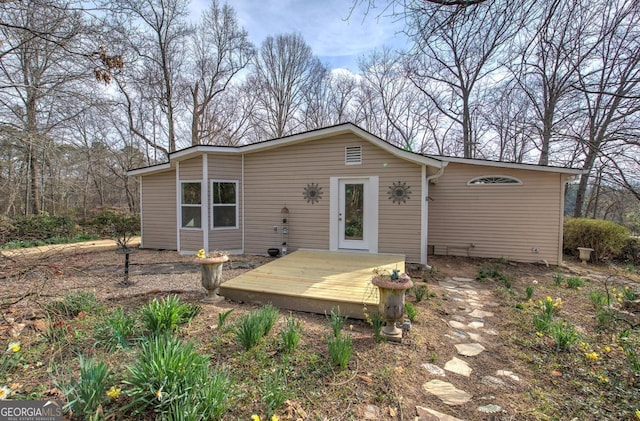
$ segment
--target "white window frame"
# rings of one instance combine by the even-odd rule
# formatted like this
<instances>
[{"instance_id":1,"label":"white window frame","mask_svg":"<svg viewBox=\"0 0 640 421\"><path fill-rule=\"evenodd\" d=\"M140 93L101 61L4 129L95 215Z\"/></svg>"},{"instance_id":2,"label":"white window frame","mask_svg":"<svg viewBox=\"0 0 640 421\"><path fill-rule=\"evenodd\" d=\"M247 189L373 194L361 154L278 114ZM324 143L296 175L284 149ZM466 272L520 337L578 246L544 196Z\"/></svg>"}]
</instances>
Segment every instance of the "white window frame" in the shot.
<instances>
[{"instance_id":1,"label":"white window frame","mask_svg":"<svg viewBox=\"0 0 640 421\"><path fill-rule=\"evenodd\" d=\"M482 176L474 177L466 183L468 187L469 186L475 187L482 186L510 186L523 185L522 181L517 178L512 176L500 175L484 175ZM514 182L504 182L482 183L476 183L476 181L483 179L487 179L489 178L502 179L507 180L511 180Z\"/></svg>"},{"instance_id":2,"label":"white window frame","mask_svg":"<svg viewBox=\"0 0 640 421\"><path fill-rule=\"evenodd\" d=\"M180 203L180 208L179 223L180 229L189 230L202 230L202 217L200 223L200 227L186 227L182 225L183 221L183 207L188 207L202 209L202 180L180 180L180 189L179 193ZM183 204L183 184L193 184L196 183L200 185L200 204Z\"/></svg>"},{"instance_id":3,"label":"white window frame","mask_svg":"<svg viewBox=\"0 0 640 421\"><path fill-rule=\"evenodd\" d=\"M239 185L239 180L234 180L212 179L210 182L210 194L211 198L210 203L211 214L210 219L210 230L222 230L239 229L239 193L238 189ZM225 204L214 204L214 183L231 183L235 184L235 205ZM214 207L217 206L224 207L228 207L235 206L236 210L235 215L235 226L215 227L214 214Z\"/></svg>"}]
</instances>

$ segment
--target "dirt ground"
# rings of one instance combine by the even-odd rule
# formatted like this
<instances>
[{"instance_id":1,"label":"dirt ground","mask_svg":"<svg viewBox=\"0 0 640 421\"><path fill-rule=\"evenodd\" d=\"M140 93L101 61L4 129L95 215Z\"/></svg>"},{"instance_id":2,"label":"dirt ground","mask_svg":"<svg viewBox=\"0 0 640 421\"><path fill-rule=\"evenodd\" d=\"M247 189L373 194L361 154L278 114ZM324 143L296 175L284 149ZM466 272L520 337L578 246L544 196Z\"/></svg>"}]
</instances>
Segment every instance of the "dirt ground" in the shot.
<instances>
[{"instance_id":1,"label":"dirt ground","mask_svg":"<svg viewBox=\"0 0 640 421\"><path fill-rule=\"evenodd\" d=\"M500 302L500 285L493 283L478 283L478 287L491 291L499 304L491 309L494 314L488 327L498 332L485 346L490 350L473 358L474 375L467 378L457 378L456 385L474 396L472 402L452 408L423 390L422 385L429 377L422 365L430 362L441 366L458 354L447 337L452 330L447 322L458 304L448 299L446 291L437 283L450 276L474 278L486 260L453 257L431 256L430 263L435 270L428 272L415 268L410 272L416 283L424 281L434 296L418 303L413 297L407 297L419 309L419 316L401 344L372 342L372 329L364 321L348 320L356 353L349 378L336 377L336 383L348 383L352 395L346 401L314 402L312 398L305 402L308 415L316 414L319 419L342 419L340 414L353 413L352 419L365 419L373 411L382 419L414 419L418 414L416 406L426 407L467 419L523 419L530 401L526 394L528 383L535 375L513 352L507 342L513 328L510 309ZM0 340L7 342L18 335L25 344L39 331L38 321L45 317L44 304L71 292L92 291L101 300L108 303L132 307L169 294L178 294L184 301L199 302L206 294L200 284L198 268L189 256L182 256L172 251L139 250L131 255L129 286L123 286L124 257L111 250L75 250L71 252L52 251L27 255L0 256L0 312ZM532 264L508 263L516 288L531 284L551 285L555 273L581 273L587 270L575 263L563 268ZM210 337L219 313L234 308L234 318L255 305L225 301L218 306L203 305L204 310L189 329L187 336L205 340ZM325 316L295 312L303 326L308 347L326 346L313 338L321 338L328 330ZM223 279L230 279L274 258L255 256L231 256L231 261L224 266ZM484 376L494 375L497 370L508 370L518 374L522 381L498 388L479 380ZM396 401L383 408L379 403L372 409L371 405L381 388L393 388ZM504 411L495 415L479 414L476 408L485 401L499 405ZM29 379L23 379L19 385L26 390L30 387Z\"/></svg>"}]
</instances>

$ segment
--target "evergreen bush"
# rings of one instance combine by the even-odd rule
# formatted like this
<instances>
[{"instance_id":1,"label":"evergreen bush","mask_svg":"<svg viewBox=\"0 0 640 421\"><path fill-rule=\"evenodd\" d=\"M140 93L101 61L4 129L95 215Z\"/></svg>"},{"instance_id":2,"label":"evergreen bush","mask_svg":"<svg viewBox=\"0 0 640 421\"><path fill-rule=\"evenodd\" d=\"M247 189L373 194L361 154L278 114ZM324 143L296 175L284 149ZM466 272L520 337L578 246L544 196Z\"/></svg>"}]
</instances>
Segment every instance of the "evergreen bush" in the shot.
<instances>
[{"instance_id":1,"label":"evergreen bush","mask_svg":"<svg viewBox=\"0 0 640 421\"><path fill-rule=\"evenodd\" d=\"M581 218L565 219L564 226L564 250L566 254L578 256L578 247L586 247L594 249L594 260L601 262L612 259L620 255L622 250L629 238L629 231L624 227L610 221Z\"/></svg>"}]
</instances>

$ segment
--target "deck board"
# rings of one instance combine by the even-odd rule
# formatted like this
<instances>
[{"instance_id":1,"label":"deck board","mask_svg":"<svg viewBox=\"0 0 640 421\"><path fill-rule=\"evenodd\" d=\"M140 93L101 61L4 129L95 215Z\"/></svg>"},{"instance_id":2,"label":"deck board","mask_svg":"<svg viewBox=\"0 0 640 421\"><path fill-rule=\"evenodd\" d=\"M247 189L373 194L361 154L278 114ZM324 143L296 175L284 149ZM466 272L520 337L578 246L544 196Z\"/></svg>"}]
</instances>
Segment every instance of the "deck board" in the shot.
<instances>
[{"instance_id":1,"label":"deck board","mask_svg":"<svg viewBox=\"0 0 640 421\"><path fill-rule=\"evenodd\" d=\"M232 300L262 304L269 302L283 309L321 313L329 313L333 307L340 307L341 313L352 318L364 318L363 311L365 304L368 308L377 307L379 298L378 291L370 282L374 269L381 268L390 271L396 268L403 272L405 256L394 254L374 254L364 253L299 250L224 282L221 286L220 294Z\"/></svg>"}]
</instances>

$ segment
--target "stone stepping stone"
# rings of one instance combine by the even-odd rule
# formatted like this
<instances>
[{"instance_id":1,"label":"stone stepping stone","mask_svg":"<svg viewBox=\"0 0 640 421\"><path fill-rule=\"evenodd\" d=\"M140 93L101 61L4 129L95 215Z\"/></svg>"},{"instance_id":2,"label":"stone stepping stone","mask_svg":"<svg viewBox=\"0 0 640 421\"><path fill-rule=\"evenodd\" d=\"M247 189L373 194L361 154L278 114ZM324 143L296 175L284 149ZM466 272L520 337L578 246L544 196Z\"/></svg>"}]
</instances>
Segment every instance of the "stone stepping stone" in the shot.
<instances>
[{"instance_id":1,"label":"stone stepping stone","mask_svg":"<svg viewBox=\"0 0 640 421\"><path fill-rule=\"evenodd\" d=\"M476 329L484 328L484 322L478 321L473 321L467 325L469 328Z\"/></svg>"},{"instance_id":2,"label":"stone stepping stone","mask_svg":"<svg viewBox=\"0 0 640 421\"><path fill-rule=\"evenodd\" d=\"M481 335L476 333L469 332L465 332L468 337L472 340L478 342L484 341Z\"/></svg>"},{"instance_id":3,"label":"stone stepping stone","mask_svg":"<svg viewBox=\"0 0 640 421\"><path fill-rule=\"evenodd\" d=\"M495 330L491 329L486 329L488 330L483 330L484 333L491 335L497 336L498 334Z\"/></svg>"},{"instance_id":4,"label":"stone stepping stone","mask_svg":"<svg viewBox=\"0 0 640 421\"><path fill-rule=\"evenodd\" d=\"M440 412L427 407L416 406L416 411L418 414L418 419L421 421L463 421L460 419Z\"/></svg>"},{"instance_id":5,"label":"stone stepping stone","mask_svg":"<svg viewBox=\"0 0 640 421\"><path fill-rule=\"evenodd\" d=\"M421 365L424 368L430 373L434 375L445 377L446 375L445 371L437 365L429 363L425 363Z\"/></svg>"},{"instance_id":6,"label":"stone stepping stone","mask_svg":"<svg viewBox=\"0 0 640 421\"><path fill-rule=\"evenodd\" d=\"M455 320L452 320L448 322L449 326L455 329L461 330L461 329L463 330L467 328L467 324L466 326L465 324Z\"/></svg>"},{"instance_id":7,"label":"stone stepping stone","mask_svg":"<svg viewBox=\"0 0 640 421\"><path fill-rule=\"evenodd\" d=\"M520 377L516 374L510 371L504 370L498 370L496 373L497 376L501 376L506 377L516 382L518 382L520 381Z\"/></svg>"},{"instance_id":8,"label":"stone stepping stone","mask_svg":"<svg viewBox=\"0 0 640 421\"><path fill-rule=\"evenodd\" d=\"M473 370L468 364L468 363L463 360L454 357L444 365L444 369L448 371L468 377L469 377Z\"/></svg>"},{"instance_id":9,"label":"stone stepping stone","mask_svg":"<svg viewBox=\"0 0 640 421\"><path fill-rule=\"evenodd\" d=\"M484 305L481 303L473 299L469 299L471 300L467 300L467 304L475 309L479 309L483 308Z\"/></svg>"},{"instance_id":10,"label":"stone stepping stone","mask_svg":"<svg viewBox=\"0 0 640 421\"><path fill-rule=\"evenodd\" d=\"M485 349L481 344L477 343L473 343L471 344L456 344L455 346L457 351L460 355L472 357L477 355L484 351Z\"/></svg>"},{"instance_id":11,"label":"stone stepping stone","mask_svg":"<svg viewBox=\"0 0 640 421\"><path fill-rule=\"evenodd\" d=\"M475 280L470 278L456 277L452 277L451 279L456 282L467 283L476 281Z\"/></svg>"},{"instance_id":12,"label":"stone stepping stone","mask_svg":"<svg viewBox=\"0 0 640 421\"><path fill-rule=\"evenodd\" d=\"M489 404L479 407L478 406L478 411L489 414L494 414L502 411L502 407L498 405L494 404Z\"/></svg>"},{"instance_id":13,"label":"stone stepping stone","mask_svg":"<svg viewBox=\"0 0 640 421\"><path fill-rule=\"evenodd\" d=\"M381 412L380 408L374 405L370 404L368 404L365 409L364 414L364 419L367 420L379 420L381 416Z\"/></svg>"},{"instance_id":14,"label":"stone stepping stone","mask_svg":"<svg viewBox=\"0 0 640 421\"><path fill-rule=\"evenodd\" d=\"M486 317L490 317L494 316L494 312L484 311L479 309L476 309L468 315L474 318L483 319Z\"/></svg>"},{"instance_id":15,"label":"stone stepping stone","mask_svg":"<svg viewBox=\"0 0 640 421\"><path fill-rule=\"evenodd\" d=\"M462 390L458 389L450 383L435 379L422 385L423 389L427 392L436 396L448 405L461 405L471 401L472 395Z\"/></svg>"},{"instance_id":16,"label":"stone stepping stone","mask_svg":"<svg viewBox=\"0 0 640 421\"><path fill-rule=\"evenodd\" d=\"M457 315L452 315L451 318L456 321L458 321L464 323L465 323L467 319L464 316L460 315L455 314Z\"/></svg>"},{"instance_id":17,"label":"stone stepping stone","mask_svg":"<svg viewBox=\"0 0 640 421\"><path fill-rule=\"evenodd\" d=\"M485 376L481 378L482 383L483 383L489 386L496 387L507 387L506 383L502 380L496 377L490 376Z\"/></svg>"}]
</instances>

